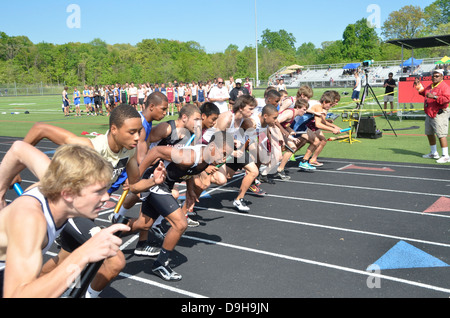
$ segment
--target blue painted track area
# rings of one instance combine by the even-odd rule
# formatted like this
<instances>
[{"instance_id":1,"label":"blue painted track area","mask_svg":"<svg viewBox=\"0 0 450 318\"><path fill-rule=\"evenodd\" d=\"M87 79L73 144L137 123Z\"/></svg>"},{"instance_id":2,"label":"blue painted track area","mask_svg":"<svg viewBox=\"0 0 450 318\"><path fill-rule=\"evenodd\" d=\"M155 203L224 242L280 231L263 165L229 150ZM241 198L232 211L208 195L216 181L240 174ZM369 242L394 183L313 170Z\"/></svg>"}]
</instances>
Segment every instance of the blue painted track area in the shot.
<instances>
[{"instance_id":1,"label":"blue painted track area","mask_svg":"<svg viewBox=\"0 0 450 318\"><path fill-rule=\"evenodd\" d=\"M233 206L232 202L237 193L242 176L236 176L226 186L209 188L196 206L197 215L190 218L201 222L199 227L188 228L175 250L170 261L172 268L184 277L180 282L169 283L152 274L151 267L155 258L135 256L133 252L137 241L137 235L124 236L122 248L127 260L126 268L101 294L102 298L173 298L192 299L205 297L214 299L337 298L449 298L450 291L450 170L448 165L426 165L319 158L325 164L314 172L301 172L296 163L290 162L288 168L291 179L287 181L276 180L274 184L263 183L261 187L269 194L263 198L250 194L245 195L251 210L247 213L238 212ZM111 199L97 221L99 225L109 226L108 216L113 210L121 191L120 189ZM0 157L4 156L14 139L5 137L0 140ZM55 144L42 140L37 147L49 155ZM26 187L36 180L29 172L24 172L22 186ZM129 217L137 217L140 207L139 203L130 212ZM11 190L7 197L12 201L17 195ZM181 194L185 185L179 184ZM51 253L58 253L56 245Z\"/></svg>"}]
</instances>

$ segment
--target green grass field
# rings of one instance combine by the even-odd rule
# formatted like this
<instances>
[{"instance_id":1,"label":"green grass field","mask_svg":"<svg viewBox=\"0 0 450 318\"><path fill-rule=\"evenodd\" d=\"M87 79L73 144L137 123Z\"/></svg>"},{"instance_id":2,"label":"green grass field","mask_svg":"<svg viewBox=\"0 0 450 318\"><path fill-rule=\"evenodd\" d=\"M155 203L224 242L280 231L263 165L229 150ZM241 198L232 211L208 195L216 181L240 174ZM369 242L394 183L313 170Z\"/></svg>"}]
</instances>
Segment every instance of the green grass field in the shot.
<instances>
[{"instance_id":1,"label":"green grass field","mask_svg":"<svg viewBox=\"0 0 450 318\"><path fill-rule=\"evenodd\" d=\"M351 143L334 141L328 143L320 157L333 158L340 158L429 164L435 164L435 160L423 159L421 155L429 152L428 140L424 134L424 117L418 117L400 120L397 116L389 116L389 122L381 114L379 105L372 99L368 99L365 103L363 109L363 116L376 116L376 125L383 133L383 137L378 139L357 139L361 142ZM108 128L108 116L99 116L65 117L61 109L61 96L30 96L22 97L0 97L0 136L24 137L35 122L43 122L64 128L80 136L83 131L105 133ZM342 97L340 104L331 111L340 115L344 109L353 109L356 105L350 101L351 89L338 89ZM339 117L334 123L343 128L349 128L349 122L345 122ZM325 89L315 89L313 99L319 99ZM375 94L379 96L383 94L384 88L374 88ZM255 90L255 97L262 97L264 90ZM383 131L383 129L390 129L390 123L397 132L397 138L392 131ZM295 96L297 90L289 90L290 96ZM304 154L306 148L302 148L297 154ZM378 100L383 107L383 97L378 97ZM419 126L415 129L408 129L413 126ZM421 110L421 105L414 105ZM327 137L333 135L326 132ZM167 116L165 120L173 118ZM85 106L81 105L82 111ZM346 96L344 92L350 93ZM398 105L394 105L395 110ZM30 114L25 114L26 110Z\"/></svg>"}]
</instances>

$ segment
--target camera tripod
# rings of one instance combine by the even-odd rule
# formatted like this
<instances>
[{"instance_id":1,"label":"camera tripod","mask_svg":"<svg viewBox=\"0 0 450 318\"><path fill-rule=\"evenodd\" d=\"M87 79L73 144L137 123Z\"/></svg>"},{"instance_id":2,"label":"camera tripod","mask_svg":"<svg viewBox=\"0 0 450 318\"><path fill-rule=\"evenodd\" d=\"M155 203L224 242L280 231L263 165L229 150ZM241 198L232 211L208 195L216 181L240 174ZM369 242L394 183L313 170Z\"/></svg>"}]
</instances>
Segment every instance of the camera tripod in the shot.
<instances>
[{"instance_id":1,"label":"camera tripod","mask_svg":"<svg viewBox=\"0 0 450 318\"><path fill-rule=\"evenodd\" d=\"M390 122L386 113L379 102L372 88L369 83L369 79L368 75L369 71L368 69L365 69L366 80L366 84L363 91L360 102L356 108L354 109L359 111L359 117L357 126L356 131L356 133L358 133L360 120L361 116L361 112L364 105L365 100L370 92L372 96L377 103L385 118L389 124L389 125L397 138L398 137L395 131Z\"/></svg>"}]
</instances>

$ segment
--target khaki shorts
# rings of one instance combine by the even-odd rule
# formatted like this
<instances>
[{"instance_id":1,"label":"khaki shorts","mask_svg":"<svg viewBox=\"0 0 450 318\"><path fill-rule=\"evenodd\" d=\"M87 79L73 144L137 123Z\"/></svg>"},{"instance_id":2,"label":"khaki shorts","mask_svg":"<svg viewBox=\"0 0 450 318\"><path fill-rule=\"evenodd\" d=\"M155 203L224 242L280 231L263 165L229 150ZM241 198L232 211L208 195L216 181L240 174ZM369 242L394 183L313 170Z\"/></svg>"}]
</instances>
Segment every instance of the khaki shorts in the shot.
<instances>
[{"instance_id":1,"label":"khaki shorts","mask_svg":"<svg viewBox=\"0 0 450 318\"><path fill-rule=\"evenodd\" d=\"M448 108L443 111L443 113L438 115L434 118L428 117L430 116L426 116L425 125L425 134L430 136L435 134L439 138L447 137L448 135L449 123L450 112L449 108Z\"/></svg>"},{"instance_id":2,"label":"khaki shorts","mask_svg":"<svg viewBox=\"0 0 450 318\"><path fill-rule=\"evenodd\" d=\"M394 102L394 96L392 95L385 95L384 98L384 102Z\"/></svg>"}]
</instances>

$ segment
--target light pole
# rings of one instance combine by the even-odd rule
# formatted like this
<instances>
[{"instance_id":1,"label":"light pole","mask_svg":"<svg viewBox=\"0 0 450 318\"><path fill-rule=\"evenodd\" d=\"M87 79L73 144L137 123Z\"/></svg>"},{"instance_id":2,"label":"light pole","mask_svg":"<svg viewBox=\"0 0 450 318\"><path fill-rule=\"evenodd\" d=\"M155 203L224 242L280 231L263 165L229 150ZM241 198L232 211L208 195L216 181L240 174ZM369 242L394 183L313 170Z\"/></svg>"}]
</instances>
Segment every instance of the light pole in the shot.
<instances>
[{"instance_id":1,"label":"light pole","mask_svg":"<svg viewBox=\"0 0 450 318\"><path fill-rule=\"evenodd\" d=\"M255 0L255 36L256 54L256 82L255 86L258 87L259 85L259 74L258 49L258 40L257 21L257 0Z\"/></svg>"}]
</instances>

